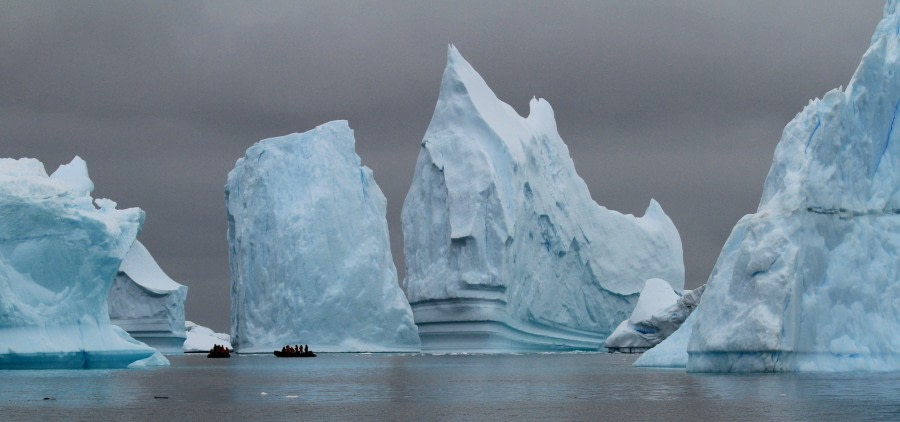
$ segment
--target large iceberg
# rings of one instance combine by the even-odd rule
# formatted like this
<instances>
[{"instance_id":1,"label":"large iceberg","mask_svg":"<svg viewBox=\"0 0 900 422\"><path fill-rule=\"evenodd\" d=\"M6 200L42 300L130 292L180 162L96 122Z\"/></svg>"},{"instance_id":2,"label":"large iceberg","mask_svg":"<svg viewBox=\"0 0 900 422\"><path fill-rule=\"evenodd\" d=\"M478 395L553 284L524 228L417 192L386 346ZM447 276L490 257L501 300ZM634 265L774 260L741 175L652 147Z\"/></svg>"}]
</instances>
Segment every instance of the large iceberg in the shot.
<instances>
[{"instance_id":1,"label":"large iceberg","mask_svg":"<svg viewBox=\"0 0 900 422\"><path fill-rule=\"evenodd\" d=\"M677 230L657 202L652 201L642 218L626 215L599 206L591 198L586 184L576 173L566 145L558 135L553 110L544 99L531 99L528 118L520 117L513 108L499 100L475 70L450 46L439 97L432 120L422 141L414 178L402 210L406 275L404 287L412 305L423 346L428 351L455 350L500 352L522 350L597 350L619 321L628 317L647 278L665 278L678 290L683 288L684 274L681 243Z\"/></svg>"},{"instance_id":2,"label":"large iceberg","mask_svg":"<svg viewBox=\"0 0 900 422\"><path fill-rule=\"evenodd\" d=\"M182 353L185 339L185 325L184 304L187 294L187 287L176 282L167 276L140 241L135 241L123 261L110 290L108 299L110 320L114 324L124 329L133 337L164 353Z\"/></svg>"},{"instance_id":3,"label":"large iceberg","mask_svg":"<svg viewBox=\"0 0 900 422\"><path fill-rule=\"evenodd\" d=\"M110 323L107 306L108 292L121 262L134 241L144 219L143 211L137 208L117 210L115 202L107 199L92 200L90 193L94 190L85 162L77 157L49 176L40 162L33 159L0 159L0 368L66 369L87 368L117 368L168 364L165 358L148 346L133 339L126 332Z\"/></svg>"},{"instance_id":4,"label":"large iceberg","mask_svg":"<svg viewBox=\"0 0 900 422\"><path fill-rule=\"evenodd\" d=\"M390 250L386 217L386 199L377 185L369 168L362 166L354 149L355 139L346 121L333 121L305 133L263 140L250 147L229 174L225 191L228 216L228 235L232 281L232 343L239 352L270 352L287 344L308 344L317 351L351 352L362 351L419 351L420 344L410 307L399 285Z\"/></svg>"},{"instance_id":5,"label":"large iceberg","mask_svg":"<svg viewBox=\"0 0 900 422\"><path fill-rule=\"evenodd\" d=\"M629 318L621 322L614 332L604 341L604 346L611 352L643 352L657 345L676 331L682 325L699 303L706 285L701 286L693 290L685 291L681 297L674 291L668 283L660 279L652 279L647 281L640 295L637 305Z\"/></svg>"},{"instance_id":6,"label":"large iceberg","mask_svg":"<svg viewBox=\"0 0 900 422\"><path fill-rule=\"evenodd\" d=\"M900 0L889 0L866 54L846 89L833 90L807 106L786 127L776 151L757 212L741 219L732 231L711 274L689 345L688 371L835 371L900 369L900 239L900 130L895 130L900 107Z\"/></svg>"}]
</instances>

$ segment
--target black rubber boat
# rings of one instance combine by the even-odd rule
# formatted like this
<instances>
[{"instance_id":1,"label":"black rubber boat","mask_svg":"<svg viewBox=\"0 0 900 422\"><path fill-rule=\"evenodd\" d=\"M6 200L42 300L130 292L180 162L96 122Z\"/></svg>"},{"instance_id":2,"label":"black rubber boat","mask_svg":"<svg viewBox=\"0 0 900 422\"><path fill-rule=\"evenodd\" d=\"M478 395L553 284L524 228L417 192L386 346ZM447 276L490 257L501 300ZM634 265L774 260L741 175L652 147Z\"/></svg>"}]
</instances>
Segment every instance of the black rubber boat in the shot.
<instances>
[{"instance_id":1,"label":"black rubber boat","mask_svg":"<svg viewBox=\"0 0 900 422\"><path fill-rule=\"evenodd\" d=\"M273 352L276 357L316 357L316 354L312 352L289 352L275 351Z\"/></svg>"}]
</instances>

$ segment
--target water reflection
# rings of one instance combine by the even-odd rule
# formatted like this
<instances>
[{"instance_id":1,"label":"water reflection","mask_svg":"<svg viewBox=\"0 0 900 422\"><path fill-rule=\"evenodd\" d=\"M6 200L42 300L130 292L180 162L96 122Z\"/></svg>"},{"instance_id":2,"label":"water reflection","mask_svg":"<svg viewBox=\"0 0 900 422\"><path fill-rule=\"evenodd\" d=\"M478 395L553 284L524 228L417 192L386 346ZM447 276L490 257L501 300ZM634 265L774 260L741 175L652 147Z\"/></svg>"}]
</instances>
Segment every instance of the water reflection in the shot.
<instances>
[{"instance_id":1,"label":"water reflection","mask_svg":"<svg viewBox=\"0 0 900 422\"><path fill-rule=\"evenodd\" d=\"M900 413L900 374L762 374L740 375L689 374L675 370L655 370L630 367L635 356L598 354L504 355L358 355L322 354L314 359L278 359L271 356L246 356L217 360L196 356L171 357L172 367L149 370L63 371L0 371L0 419L87 415L115 418L138 414L177 418L222 416L226 419L285 417L297 418L298 414L348 418L411 419L434 418L451 420L468 418L583 419L599 415L627 416L631 419L697 419L698 414L708 418L736 420L897 419ZM57 399L43 402L44 396Z\"/></svg>"}]
</instances>

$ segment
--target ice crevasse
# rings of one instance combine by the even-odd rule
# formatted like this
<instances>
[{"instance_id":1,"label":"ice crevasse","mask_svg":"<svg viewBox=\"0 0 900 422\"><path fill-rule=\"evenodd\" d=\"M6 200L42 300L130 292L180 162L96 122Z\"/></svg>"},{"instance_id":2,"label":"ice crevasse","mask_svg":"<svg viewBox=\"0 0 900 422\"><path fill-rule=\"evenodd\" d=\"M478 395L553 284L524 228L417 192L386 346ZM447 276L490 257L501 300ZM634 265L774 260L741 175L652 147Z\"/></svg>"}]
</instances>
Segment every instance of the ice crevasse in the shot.
<instances>
[{"instance_id":1,"label":"ice crevasse","mask_svg":"<svg viewBox=\"0 0 900 422\"><path fill-rule=\"evenodd\" d=\"M115 202L107 199L92 200L93 185L84 161L77 157L48 176L42 163L33 159L0 159L0 368L66 369L135 367L168 364L167 360L152 348L131 338L123 329L110 324L107 306L107 295L120 264L134 241L144 219L143 211L137 208L117 210Z\"/></svg>"},{"instance_id":2,"label":"ice crevasse","mask_svg":"<svg viewBox=\"0 0 900 422\"><path fill-rule=\"evenodd\" d=\"M700 372L900 370L900 239L900 76L900 1L889 0L865 55L846 89L836 89L811 103L786 126L776 150L757 212L741 219L735 226L716 263L697 314L688 346L687 370Z\"/></svg>"},{"instance_id":3,"label":"ice crevasse","mask_svg":"<svg viewBox=\"0 0 900 422\"><path fill-rule=\"evenodd\" d=\"M400 288L390 249L386 217L386 200L370 169L362 165L356 152L353 132L346 121L332 121L304 133L263 140L250 147L228 175L225 193L228 218L228 238L232 279L232 344L239 353L272 352L287 344L307 344L314 351L358 352L419 351L420 344L410 307Z\"/></svg>"},{"instance_id":4,"label":"ice crevasse","mask_svg":"<svg viewBox=\"0 0 900 422\"><path fill-rule=\"evenodd\" d=\"M437 105L421 145L414 178L402 209L406 276L403 284L415 315L424 351L486 351L597 350L619 321L628 317L647 278L662 278L678 290L683 289L684 275L680 237L674 225L657 202L652 200L643 217L628 216L599 206L591 199L587 186L577 174L567 148L557 132L553 110L544 99L531 99L529 117L520 117L512 107L501 102L455 47L450 46Z\"/></svg>"}]
</instances>

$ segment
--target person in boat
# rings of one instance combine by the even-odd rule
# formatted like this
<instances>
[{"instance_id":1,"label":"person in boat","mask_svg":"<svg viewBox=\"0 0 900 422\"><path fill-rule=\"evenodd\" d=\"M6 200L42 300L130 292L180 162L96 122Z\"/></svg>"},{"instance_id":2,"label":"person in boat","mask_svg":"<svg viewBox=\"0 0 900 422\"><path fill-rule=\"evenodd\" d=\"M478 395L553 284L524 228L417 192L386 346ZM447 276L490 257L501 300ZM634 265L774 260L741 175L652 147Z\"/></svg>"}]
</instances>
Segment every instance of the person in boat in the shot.
<instances>
[{"instance_id":1,"label":"person in boat","mask_svg":"<svg viewBox=\"0 0 900 422\"><path fill-rule=\"evenodd\" d=\"M305 345L304 348L304 353L309 353L308 345Z\"/></svg>"}]
</instances>

